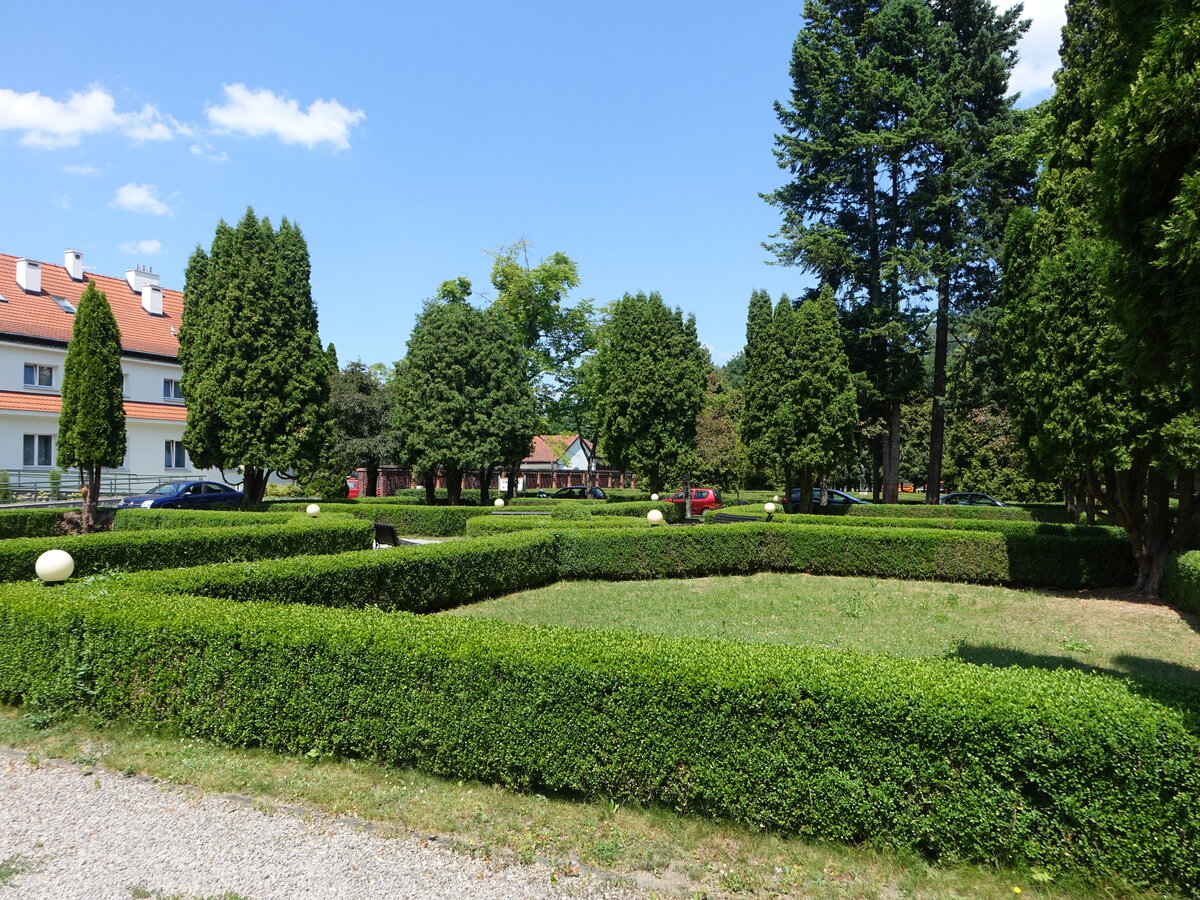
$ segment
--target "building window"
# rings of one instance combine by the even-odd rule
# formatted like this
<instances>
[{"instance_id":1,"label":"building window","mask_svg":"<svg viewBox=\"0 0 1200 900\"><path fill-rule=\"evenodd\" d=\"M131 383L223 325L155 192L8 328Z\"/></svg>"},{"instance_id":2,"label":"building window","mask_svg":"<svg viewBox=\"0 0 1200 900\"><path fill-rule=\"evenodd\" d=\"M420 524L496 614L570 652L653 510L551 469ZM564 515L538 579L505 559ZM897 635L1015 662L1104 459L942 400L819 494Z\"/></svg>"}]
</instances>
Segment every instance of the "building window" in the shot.
<instances>
[{"instance_id":1,"label":"building window","mask_svg":"<svg viewBox=\"0 0 1200 900\"><path fill-rule=\"evenodd\" d=\"M49 467L53 465L53 435L27 434L23 436L23 466L28 467Z\"/></svg>"},{"instance_id":2,"label":"building window","mask_svg":"<svg viewBox=\"0 0 1200 900\"><path fill-rule=\"evenodd\" d=\"M163 379L163 395L164 399L173 400L183 400L183 396L180 381L173 379Z\"/></svg>"},{"instance_id":3,"label":"building window","mask_svg":"<svg viewBox=\"0 0 1200 900\"><path fill-rule=\"evenodd\" d=\"M167 440L165 443L165 467L168 469L182 469L187 467L187 457L185 449L181 441Z\"/></svg>"},{"instance_id":4,"label":"building window","mask_svg":"<svg viewBox=\"0 0 1200 900\"><path fill-rule=\"evenodd\" d=\"M35 364L24 364L24 385L28 387L42 387L49 388L54 386L54 366Z\"/></svg>"}]
</instances>

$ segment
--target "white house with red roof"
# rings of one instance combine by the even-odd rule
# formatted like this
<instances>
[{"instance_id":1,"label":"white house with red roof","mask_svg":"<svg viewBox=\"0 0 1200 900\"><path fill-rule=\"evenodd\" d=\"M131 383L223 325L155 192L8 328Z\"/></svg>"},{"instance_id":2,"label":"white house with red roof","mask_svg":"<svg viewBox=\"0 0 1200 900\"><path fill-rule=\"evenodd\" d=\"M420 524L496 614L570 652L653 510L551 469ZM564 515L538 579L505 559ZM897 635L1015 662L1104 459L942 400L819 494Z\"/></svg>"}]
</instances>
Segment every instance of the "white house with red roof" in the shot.
<instances>
[{"instance_id":1,"label":"white house with red roof","mask_svg":"<svg viewBox=\"0 0 1200 900\"><path fill-rule=\"evenodd\" d=\"M127 271L122 279L84 271L81 251L66 250L62 265L0 254L0 469L7 470L12 480L49 473L55 466L63 362L72 331L74 311L90 278L107 297L121 333L128 452L123 467L112 471L166 480L199 475L191 465L182 443L186 412L180 390L181 368L178 361L178 331L183 305L182 292L161 288L158 275L140 266Z\"/></svg>"},{"instance_id":2,"label":"white house with red roof","mask_svg":"<svg viewBox=\"0 0 1200 900\"><path fill-rule=\"evenodd\" d=\"M565 435L535 435L533 440L531 453L522 462L521 467L523 471L574 471L586 474L588 457L593 451L593 444L577 434Z\"/></svg>"}]
</instances>

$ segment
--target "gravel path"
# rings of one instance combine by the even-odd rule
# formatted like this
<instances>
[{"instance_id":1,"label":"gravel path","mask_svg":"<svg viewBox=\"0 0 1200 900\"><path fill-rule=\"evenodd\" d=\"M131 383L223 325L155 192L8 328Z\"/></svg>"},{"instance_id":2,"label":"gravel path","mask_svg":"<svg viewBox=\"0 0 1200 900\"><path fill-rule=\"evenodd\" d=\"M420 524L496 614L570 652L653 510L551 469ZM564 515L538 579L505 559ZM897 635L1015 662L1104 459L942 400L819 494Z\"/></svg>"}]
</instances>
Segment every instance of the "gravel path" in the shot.
<instances>
[{"instance_id":1,"label":"gravel path","mask_svg":"<svg viewBox=\"0 0 1200 900\"><path fill-rule=\"evenodd\" d=\"M0 900L129 900L133 898L282 900L340 898L391 900L457 898L633 900L636 894L589 877L554 876L546 866L502 866L455 853L438 844L414 837L382 838L350 820L280 808L265 811L245 798L213 794L54 760L31 764L21 751L0 750Z\"/></svg>"}]
</instances>

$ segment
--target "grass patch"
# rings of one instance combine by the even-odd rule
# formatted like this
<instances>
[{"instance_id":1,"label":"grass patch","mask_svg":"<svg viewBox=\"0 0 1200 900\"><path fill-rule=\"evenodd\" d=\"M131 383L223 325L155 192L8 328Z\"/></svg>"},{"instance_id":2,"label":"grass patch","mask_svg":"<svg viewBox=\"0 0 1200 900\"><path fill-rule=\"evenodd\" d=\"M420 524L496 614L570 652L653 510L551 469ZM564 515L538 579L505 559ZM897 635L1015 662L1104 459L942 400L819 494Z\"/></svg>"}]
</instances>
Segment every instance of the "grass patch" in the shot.
<instances>
[{"instance_id":1,"label":"grass patch","mask_svg":"<svg viewBox=\"0 0 1200 900\"><path fill-rule=\"evenodd\" d=\"M5 887L15 877L31 870L34 862L28 857L22 854L15 854L0 860L0 888Z\"/></svg>"},{"instance_id":2,"label":"grass patch","mask_svg":"<svg viewBox=\"0 0 1200 900\"><path fill-rule=\"evenodd\" d=\"M130 773L140 773L217 792L234 792L268 800L300 804L334 814L356 816L397 832L444 836L462 850L503 861L544 861L560 871L569 871L576 862L624 877L649 896L764 897L814 900L887 897L914 900L1015 896L1061 900L1174 900L1175 894L1139 890L1121 883L1065 880L1045 871L1015 872L972 866L935 867L910 854L897 855L880 848L817 845L747 829L678 816L666 810L628 807L610 802L577 803L539 795L518 795L493 786L434 778L414 770L392 768L362 761L325 758L299 759L253 749L229 749L164 731L119 724L98 728L80 717L44 730L33 729L17 709L0 705L0 745ZM139 896L167 900L163 894L150 891Z\"/></svg>"},{"instance_id":3,"label":"grass patch","mask_svg":"<svg viewBox=\"0 0 1200 900\"><path fill-rule=\"evenodd\" d=\"M459 608L443 614L494 618L529 624L640 632L672 636L812 646L887 654L904 658L939 657L986 665L1084 669L1104 674L1162 681L1200 692L1200 617L1138 599L1130 592L1055 592L974 585L864 578L762 573L756 575L627 582L563 582Z\"/></svg>"}]
</instances>

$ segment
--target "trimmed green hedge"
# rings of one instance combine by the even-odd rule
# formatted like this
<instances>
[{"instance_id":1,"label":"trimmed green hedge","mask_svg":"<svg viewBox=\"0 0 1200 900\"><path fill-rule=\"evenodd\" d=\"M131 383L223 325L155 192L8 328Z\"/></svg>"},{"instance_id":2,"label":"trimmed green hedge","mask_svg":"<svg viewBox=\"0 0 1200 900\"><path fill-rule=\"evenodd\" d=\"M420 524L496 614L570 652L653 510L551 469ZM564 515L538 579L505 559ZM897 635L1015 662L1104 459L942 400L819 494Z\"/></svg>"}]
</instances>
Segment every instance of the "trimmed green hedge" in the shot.
<instances>
[{"instance_id":1,"label":"trimmed green hedge","mask_svg":"<svg viewBox=\"0 0 1200 900\"><path fill-rule=\"evenodd\" d=\"M652 527L646 519L627 516L594 515L587 519L572 521L565 521L547 516L508 516L499 515L474 517L468 520L465 532L469 536L477 536L503 534L533 530L589 528L647 528Z\"/></svg>"},{"instance_id":2,"label":"trimmed green hedge","mask_svg":"<svg viewBox=\"0 0 1200 900\"><path fill-rule=\"evenodd\" d=\"M905 660L830 651L522 626L502 622L355 611L98 590L100 585L77 584L55 589L26 585L0 586L0 698L43 714L84 707L97 716L171 724L182 731L236 746L262 746L283 752L352 755L530 790L664 805L817 839L908 846L934 857L1117 874L1139 883L1167 884L1198 896L1200 864L1200 742L1185 731L1177 713L1140 696L1128 683L1069 671L979 667L948 660ZM713 534L715 529L677 529L680 534Z\"/></svg>"},{"instance_id":3,"label":"trimmed green hedge","mask_svg":"<svg viewBox=\"0 0 1200 900\"><path fill-rule=\"evenodd\" d=\"M867 576L1078 588L1130 583L1135 572L1127 541L1115 538L1080 538L1051 535L1002 535L995 532L957 531L830 525L745 524L708 527L612 530L563 530L559 561L562 577L617 579L694 577L715 574L747 574L760 571L802 571L817 574Z\"/></svg>"},{"instance_id":4,"label":"trimmed green hedge","mask_svg":"<svg viewBox=\"0 0 1200 900\"><path fill-rule=\"evenodd\" d=\"M75 578L113 570L133 571L151 569L163 569L237 560L249 560L309 554L335 554L372 547L373 531L369 523L340 518L336 521L316 522L301 528L291 525L268 525L237 528L197 528L104 533L48 538L14 538L0 543L0 581L17 581L33 578L36 559L47 549L63 549L75 559Z\"/></svg>"},{"instance_id":5,"label":"trimmed green hedge","mask_svg":"<svg viewBox=\"0 0 1200 900\"><path fill-rule=\"evenodd\" d=\"M1162 591L1164 600L1181 609L1195 613L1200 613L1200 551L1187 551L1170 555L1167 561L1163 580Z\"/></svg>"},{"instance_id":6,"label":"trimmed green hedge","mask_svg":"<svg viewBox=\"0 0 1200 900\"><path fill-rule=\"evenodd\" d=\"M877 516L871 517L846 515L837 519L837 525L851 527L874 527L933 528L997 532L1008 535L1057 535L1077 537L1125 538L1124 529L1108 526L1092 526L999 519L984 519L961 517L934 518ZM794 514L774 513L771 521L782 524L831 524L828 514ZM740 507L731 509L709 510L704 513L704 522L715 524L716 513L723 512L753 517L766 521L767 512L753 507Z\"/></svg>"},{"instance_id":7,"label":"trimmed green hedge","mask_svg":"<svg viewBox=\"0 0 1200 900\"><path fill-rule=\"evenodd\" d=\"M398 533L429 536L454 536L466 534L466 521L474 516L490 515L492 508L472 506L429 506L402 504L366 503L352 502L337 505L337 512L349 512L357 518L390 524L396 528ZM278 504L273 509L302 511L307 504Z\"/></svg>"},{"instance_id":8,"label":"trimmed green hedge","mask_svg":"<svg viewBox=\"0 0 1200 900\"><path fill-rule=\"evenodd\" d=\"M30 538L56 535L59 519L64 510L57 508L18 508L14 509L0 510L0 539L15 538Z\"/></svg>"},{"instance_id":9,"label":"trimmed green hedge","mask_svg":"<svg viewBox=\"0 0 1200 900\"><path fill-rule=\"evenodd\" d=\"M312 521L306 516L290 512L258 512L169 509L145 509L128 508L116 510L113 526L114 531L132 531L202 527L237 527L257 525L297 523Z\"/></svg>"},{"instance_id":10,"label":"trimmed green hedge","mask_svg":"<svg viewBox=\"0 0 1200 900\"><path fill-rule=\"evenodd\" d=\"M843 516L975 519L1049 522L1070 524L1075 520L1065 507L1034 508L940 505L906 504L837 504L826 507L816 514Z\"/></svg>"}]
</instances>

